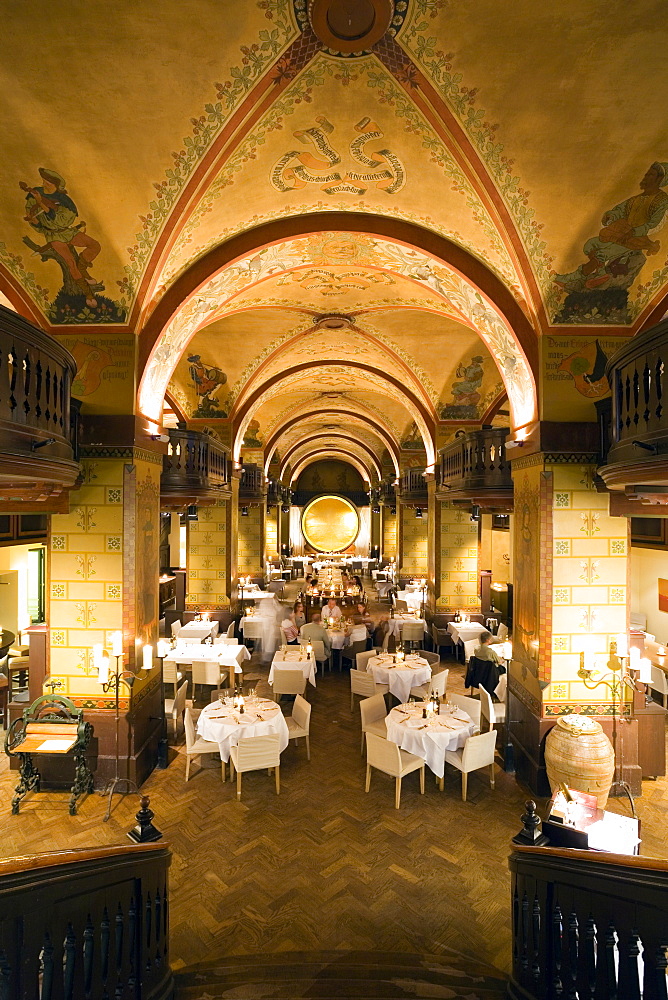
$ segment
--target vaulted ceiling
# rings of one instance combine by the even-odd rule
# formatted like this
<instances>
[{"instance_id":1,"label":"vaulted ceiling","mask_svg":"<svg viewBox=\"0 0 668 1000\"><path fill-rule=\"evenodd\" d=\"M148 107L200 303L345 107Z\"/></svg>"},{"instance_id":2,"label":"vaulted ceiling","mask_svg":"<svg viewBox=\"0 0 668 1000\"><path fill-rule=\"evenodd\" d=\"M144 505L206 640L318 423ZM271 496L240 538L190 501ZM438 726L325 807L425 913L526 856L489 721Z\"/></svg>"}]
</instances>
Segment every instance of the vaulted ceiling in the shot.
<instances>
[{"instance_id":1,"label":"vaulted ceiling","mask_svg":"<svg viewBox=\"0 0 668 1000\"><path fill-rule=\"evenodd\" d=\"M183 419L213 427L236 450L295 467L308 451L343 449L379 468L398 466L402 450L429 464L452 429L493 419L507 394L509 419L517 427L536 418L537 344L542 336L602 328L607 334L633 333L665 313L668 285L666 96L668 21L656 0L643 0L603 12L599 0L583 0L571 8L492 0L364 0L199 0L193 7L173 0L147 2L71 0L67 9L28 0L4 6L1 65L4 169L0 178L0 298L54 334L103 328L139 336L138 411L159 421L165 395Z\"/></svg>"}]
</instances>

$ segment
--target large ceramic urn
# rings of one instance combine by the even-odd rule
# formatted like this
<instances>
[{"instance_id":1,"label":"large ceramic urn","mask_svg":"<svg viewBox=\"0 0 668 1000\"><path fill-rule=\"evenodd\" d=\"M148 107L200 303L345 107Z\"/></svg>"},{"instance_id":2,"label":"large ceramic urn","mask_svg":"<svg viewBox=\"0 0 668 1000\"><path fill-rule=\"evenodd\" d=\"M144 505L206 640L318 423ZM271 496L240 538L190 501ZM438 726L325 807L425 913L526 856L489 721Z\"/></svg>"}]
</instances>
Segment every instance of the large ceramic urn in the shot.
<instances>
[{"instance_id":1,"label":"large ceramic urn","mask_svg":"<svg viewBox=\"0 0 668 1000\"><path fill-rule=\"evenodd\" d=\"M546 738L545 757L548 779L554 795L562 782L577 790L596 795L598 808L605 809L614 774L614 752L612 744L597 721L585 716L568 715L560 717Z\"/></svg>"}]
</instances>

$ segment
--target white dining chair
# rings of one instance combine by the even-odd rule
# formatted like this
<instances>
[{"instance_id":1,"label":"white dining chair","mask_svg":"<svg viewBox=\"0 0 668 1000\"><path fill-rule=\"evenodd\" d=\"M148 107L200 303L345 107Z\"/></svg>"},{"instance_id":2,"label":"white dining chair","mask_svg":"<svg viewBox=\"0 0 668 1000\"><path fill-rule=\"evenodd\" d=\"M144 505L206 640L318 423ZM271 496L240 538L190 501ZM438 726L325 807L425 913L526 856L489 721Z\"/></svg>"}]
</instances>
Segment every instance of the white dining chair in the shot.
<instances>
[{"instance_id":1,"label":"white dining chair","mask_svg":"<svg viewBox=\"0 0 668 1000\"><path fill-rule=\"evenodd\" d=\"M494 759L496 742L498 733L495 729L488 732L469 737L466 741L463 748L455 751L445 751L445 761L459 769L462 774L462 800L467 801L467 779L470 772L485 767L489 767L491 789L495 787L494 770Z\"/></svg>"},{"instance_id":2,"label":"white dining chair","mask_svg":"<svg viewBox=\"0 0 668 1000\"><path fill-rule=\"evenodd\" d=\"M497 630L496 637L497 641L506 641L508 634L508 629L506 624L500 623Z\"/></svg>"},{"instance_id":3,"label":"white dining chair","mask_svg":"<svg viewBox=\"0 0 668 1000\"><path fill-rule=\"evenodd\" d=\"M220 749L218 744L196 736L194 723L190 708L186 706L184 713L184 722L186 742L186 762L185 781L189 781L191 758L201 757L202 754L216 754L220 755ZM225 761L221 761L222 765L222 780L225 781L226 775Z\"/></svg>"},{"instance_id":4,"label":"white dining chair","mask_svg":"<svg viewBox=\"0 0 668 1000\"><path fill-rule=\"evenodd\" d=\"M426 700L435 695L441 700L444 698L449 674L449 668L432 674L430 682L411 688L410 693L411 697L418 699Z\"/></svg>"},{"instance_id":5,"label":"white dining chair","mask_svg":"<svg viewBox=\"0 0 668 1000\"><path fill-rule=\"evenodd\" d=\"M263 623L261 620L255 621L247 619L245 620L243 628L243 633L244 643L251 639L254 643L254 650L257 643L261 648L263 633Z\"/></svg>"},{"instance_id":6,"label":"white dining chair","mask_svg":"<svg viewBox=\"0 0 668 1000\"><path fill-rule=\"evenodd\" d=\"M311 644L313 651L313 655L316 661L316 663L321 665L322 674L324 675L326 666L331 670L331 655L326 652L325 646L323 640L312 640ZM308 645L309 640L300 638L300 645L304 646Z\"/></svg>"},{"instance_id":7,"label":"white dining chair","mask_svg":"<svg viewBox=\"0 0 668 1000\"><path fill-rule=\"evenodd\" d=\"M182 684L178 687L176 695L174 699L165 699L165 716L168 722L171 722L175 738L178 739L180 727L183 725L183 715L186 707L186 703L188 682L185 679Z\"/></svg>"},{"instance_id":8,"label":"white dining chair","mask_svg":"<svg viewBox=\"0 0 668 1000\"><path fill-rule=\"evenodd\" d=\"M488 691L481 685L479 688L481 711L481 718L487 721L489 729L493 729L496 724L505 722L505 704L498 704L494 703Z\"/></svg>"},{"instance_id":9,"label":"white dining chair","mask_svg":"<svg viewBox=\"0 0 668 1000\"><path fill-rule=\"evenodd\" d=\"M171 661L163 660L163 685L171 684L173 697L176 696L177 687L183 678L183 674L178 670L175 662Z\"/></svg>"},{"instance_id":10,"label":"white dining chair","mask_svg":"<svg viewBox=\"0 0 668 1000\"><path fill-rule=\"evenodd\" d=\"M196 697L194 693L197 687L201 685L217 688L222 686L222 676L228 677L228 668L222 668L218 660L211 660L197 659L193 658L192 663L192 671L193 697Z\"/></svg>"},{"instance_id":11,"label":"white dining chair","mask_svg":"<svg viewBox=\"0 0 668 1000\"><path fill-rule=\"evenodd\" d=\"M237 800L241 800L242 774L250 771L266 769L275 770L275 783L276 795L280 794L280 737L278 733L274 733L261 736L249 737L239 739L238 744L230 748L230 775L233 779L235 770L237 775Z\"/></svg>"},{"instance_id":12,"label":"white dining chair","mask_svg":"<svg viewBox=\"0 0 668 1000\"><path fill-rule=\"evenodd\" d=\"M652 679L650 687L660 695L664 709L668 708L668 677L662 668L656 665L652 665Z\"/></svg>"},{"instance_id":13,"label":"white dining chair","mask_svg":"<svg viewBox=\"0 0 668 1000\"><path fill-rule=\"evenodd\" d=\"M404 621L401 633L401 637L402 643L410 643L411 647L422 647L424 638L424 624L420 621Z\"/></svg>"},{"instance_id":14,"label":"white dining chair","mask_svg":"<svg viewBox=\"0 0 668 1000\"><path fill-rule=\"evenodd\" d=\"M387 632L385 632L381 646L381 652L387 653L390 636L391 632L390 634L389 628Z\"/></svg>"},{"instance_id":15,"label":"white dining chair","mask_svg":"<svg viewBox=\"0 0 668 1000\"><path fill-rule=\"evenodd\" d=\"M479 729L481 724L481 704L479 700L460 694L452 693L449 697L450 702L466 712Z\"/></svg>"},{"instance_id":16,"label":"white dining chair","mask_svg":"<svg viewBox=\"0 0 668 1000\"><path fill-rule=\"evenodd\" d=\"M305 736L307 755L307 760L310 761L310 719L312 706L301 696L297 694L293 707L292 715L286 718L286 722L288 726L290 740L294 739L296 741Z\"/></svg>"},{"instance_id":17,"label":"white dining chair","mask_svg":"<svg viewBox=\"0 0 668 1000\"><path fill-rule=\"evenodd\" d=\"M172 637L175 637L182 626L181 620L177 619L171 623L171 633Z\"/></svg>"},{"instance_id":18,"label":"white dining chair","mask_svg":"<svg viewBox=\"0 0 668 1000\"><path fill-rule=\"evenodd\" d=\"M274 668L274 673L272 685L273 696L275 701L280 701L281 695L301 695L303 696L306 684L306 679L301 669L294 669L287 667L277 667Z\"/></svg>"},{"instance_id":19,"label":"white dining chair","mask_svg":"<svg viewBox=\"0 0 668 1000\"><path fill-rule=\"evenodd\" d=\"M374 695L361 701L360 708L362 730L361 745L361 754L364 754L365 737L369 732L383 739L387 739L387 728L385 720L387 715L387 710L384 698L382 694L374 694Z\"/></svg>"},{"instance_id":20,"label":"white dining chair","mask_svg":"<svg viewBox=\"0 0 668 1000\"><path fill-rule=\"evenodd\" d=\"M401 749L394 743L369 732L367 736L367 759L365 792L369 793L371 778L371 768L375 768L395 778L395 808L400 809L402 780L404 776L415 771L420 771L420 793L424 795L425 785L425 760L407 751Z\"/></svg>"},{"instance_id":21,"label":"white dining chair","mask_svg":"<svg viewBox=\"0 0 668 1000\"><path fill-rule=\"evenodd\" d=\"M356 656L356 669L359 671L366 671L369 659L378 655L378 651L374 648L372 649L358 652Z\"/></svg>"},{"instance_id":22,"label":"white dining chair","mask_svg":"<svg viewBox=\"0 0 668 1000\"><path fill-rule=\"evenodd\" d=\"M406 601L402 599L395 599L393 603L396 613L407 613L409 609Z\"/></svg>"},{"instance_id":23,"label":"white dining chair","mask_svg":"<svg viewBox=\"0 0 668 1000\"><path fill-rule=\"evenodd\" d=\"M230 623L226 631L226 637L229 639L234 637L235 629L235 622L233 619Z\"/></svg>"},{"instance_id":24,"label":"white dining chair","mask_svg":"<svg viewBox=\"0 0 668 1000\"><path fill-rule=\"evenodd\" d=\"M351 697L350 701L351 705L350 710L352 715L354 708L354 702L355 694L364 698L372 698L376 693L376 685L373 676L365 670L353 669L350 670L350 689Z\"/></svg>"},{"instance_id":25,"label":"white dining chair","mask_svg":"<svg viewBox=\"0 0 668 1000\"><path fill-rule=\"evenodd\" d=\"M464 661L467 665L471 657L475 654L475 650L480 644L479 639L471 639L463 642L464 650Z\"/></svg>"}]
</instances>

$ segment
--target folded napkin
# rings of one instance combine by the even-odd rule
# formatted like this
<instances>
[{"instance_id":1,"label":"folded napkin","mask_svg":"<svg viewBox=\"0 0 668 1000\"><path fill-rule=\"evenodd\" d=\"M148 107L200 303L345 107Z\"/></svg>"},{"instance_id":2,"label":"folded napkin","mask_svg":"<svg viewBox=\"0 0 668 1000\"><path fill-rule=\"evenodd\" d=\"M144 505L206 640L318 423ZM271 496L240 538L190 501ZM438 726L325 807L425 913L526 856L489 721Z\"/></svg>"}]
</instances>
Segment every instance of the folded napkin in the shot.
<instances>
[{"instance_id":1,"label":"folded napkin","mask_svg":"<svg viewBox=\"0 0 668 1000\"><path fill-rule=\"evenodd\" d=\"M429 720L423 719L422 716L417 716L409 719L407 723L407 727L411 729L417 729L426 728L428 724Z\"/></svg>"}]
</instances>

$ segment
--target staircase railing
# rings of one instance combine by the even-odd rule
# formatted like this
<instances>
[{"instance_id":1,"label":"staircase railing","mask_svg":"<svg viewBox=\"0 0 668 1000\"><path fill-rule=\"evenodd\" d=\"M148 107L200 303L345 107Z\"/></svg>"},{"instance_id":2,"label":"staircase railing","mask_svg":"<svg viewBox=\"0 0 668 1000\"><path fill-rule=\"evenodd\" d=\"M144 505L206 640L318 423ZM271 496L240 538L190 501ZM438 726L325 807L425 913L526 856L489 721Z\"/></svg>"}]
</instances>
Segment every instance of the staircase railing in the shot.
<instances>
[{"instance_id":1,"label":"staircase railing","mask_svg":"<svg viewBox=\"0 0 668 1000\"><path fill-rule=\"evenodd\" d=\"M106 997L121 1000L167 1000L173 996L173 983L169 960L168 870L171 852L163 845L149 844L142 845L67 851L0 861L0 1000L83 1000Z\"/></svg>"},{"instance_id":2,"label":"staircase railing","mask_svg":"<svg viewBox=\"0 0 668 1000\"><path fill-rule=\"evenodd\" d=\"M668 996L666 975L668 940L668 862L630 856L552 848L516 847L509 859L512 881L513 957L509 997L519 1000L665 1000Z\"/></svg>"}]
</instances>

